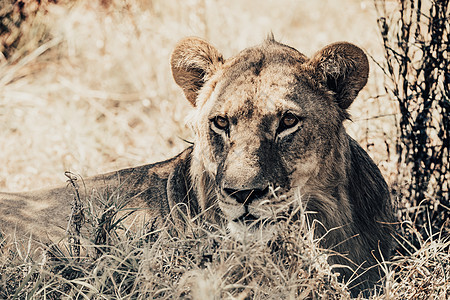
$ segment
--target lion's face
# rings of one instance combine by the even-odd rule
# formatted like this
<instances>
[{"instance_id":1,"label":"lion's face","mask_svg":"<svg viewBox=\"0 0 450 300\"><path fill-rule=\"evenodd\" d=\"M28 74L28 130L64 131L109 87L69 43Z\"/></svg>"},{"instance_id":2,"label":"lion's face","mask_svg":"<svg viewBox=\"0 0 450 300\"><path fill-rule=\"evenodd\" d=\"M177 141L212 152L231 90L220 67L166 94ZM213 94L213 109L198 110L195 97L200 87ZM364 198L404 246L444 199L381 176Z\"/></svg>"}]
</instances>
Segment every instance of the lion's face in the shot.
<instances>
[{"instance_id":1,"label":"lion's face","mask_svg":"<svg viewBox=\"0 0 450 300\"><path fill-rule=\"evenodd\" d=\"M262 222L288 210L296 201L295 191L301 190L307 181L319 171L318 165L328 145L323 144L324 138L316 133L329 134L339 129L339 114L328 97L318 97L299 74L297 62L292 65L265 62L261 68L256 67L258 62L244 60L227 68L216 85L214 91L199 109L195 125L198 149L196 153L207 171L215 178L218 204L228 221L235 223L253 224L255 220ZM228 74L245 69L235 77Z\"/></svg>"},{"instance_id":2,"label":"lion's face","mask_svg":"<svg viewBox=\"0 0 450 300\"><path fill-rule=\"evenodd\" d=\"M212 67L204 70L198 65L193 69L199 77L192 81L200 86L185 86L185 94L198 108L190 119L196 134L194 150L193 175L198 177L207 176L212 178L215 198L212 202L205 198L205 207L216 202L232 230L241 231L243 227L263 228L280 216L286 215L298 206L301 196L306 194L313 186L316 178L328 170L323 166L329 155L334 152L343 132L342 122L347 117L345 100L337 101L333 90L320 82L321 78L314 63L296 50L270 40L261 46L245 50L235 57L224 62L218 52L209 48L203 51L212 51L208 57ZM183 87L189 65L182 71L174 69L175 80ZM341 79L336 75L334 86ZM189 93L194 93L195 97L190 99ZM177 72L185 74L177 78ZM175 51L172 61L177 60Z\"/></svg>"}]
</instances>

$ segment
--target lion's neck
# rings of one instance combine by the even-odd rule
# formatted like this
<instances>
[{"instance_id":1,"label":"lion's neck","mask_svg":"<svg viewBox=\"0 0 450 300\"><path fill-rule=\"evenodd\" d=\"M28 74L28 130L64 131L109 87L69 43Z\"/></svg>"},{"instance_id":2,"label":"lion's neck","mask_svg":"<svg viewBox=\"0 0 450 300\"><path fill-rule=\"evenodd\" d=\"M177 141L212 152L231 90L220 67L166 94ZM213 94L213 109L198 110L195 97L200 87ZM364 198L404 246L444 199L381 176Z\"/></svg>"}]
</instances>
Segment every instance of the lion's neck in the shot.
<instances>
[{"instance_id":1,"label":"lion's neck","mask_svg":"<svg viewBox=\"0 0 450 300\"><path fill-rule=\"evenodd\" d=\"M218 220L219 216L217 204L216 185L214 177L207 171L201 159L196 156L196 150L194 146L194 150L192 153L190 172L192 186L202 213L206 220Z\"/></svg>"},{"instance_id":2,"label":"lion's neck","mask_svg":"<svg viewBox=\"0 0 450 300\"><path fill-rule=\"evenodd\" d=\"M309 179L301 190L301 196L308 203L307 207L309 211L318 212L322 212L318 218L327 230L338 227L342 230L353 222L352 209L347 191L348 183L348 166L350 158L346 152L349 146L348 137L343 128L341 133L335 144L339 146L328 152L323 164L319 166L318 173Z\"/></svg>"}]
</instances>

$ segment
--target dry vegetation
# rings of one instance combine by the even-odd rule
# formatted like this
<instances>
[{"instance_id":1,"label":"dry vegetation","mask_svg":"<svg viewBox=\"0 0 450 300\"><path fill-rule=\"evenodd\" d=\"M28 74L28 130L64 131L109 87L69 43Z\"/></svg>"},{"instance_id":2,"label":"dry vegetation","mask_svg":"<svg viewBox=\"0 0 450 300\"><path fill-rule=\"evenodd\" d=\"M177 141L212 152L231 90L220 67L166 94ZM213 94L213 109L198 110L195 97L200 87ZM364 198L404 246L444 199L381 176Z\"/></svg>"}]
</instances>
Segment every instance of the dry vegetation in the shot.
<instances>
[{"instance_id":1,"label":"dry vegetation","mask_svg":"<svg viewBox=\"0 0 450 300\"><path fill-rule=\"evenodd\" d=\"M383 44L377 28L377 16L372 1L349 0L341 1L208 1L204 0L124 1L54 1L21 1L25 6L7 0L1 2L0 63L0 190L5 191L33 190L64 182L66 169L87 176L116 169L165 159L181 151L192 137L184 121L190 106L172 80L169 68L169 56L176 42L184 36L200 36L210 41L228 57L244 48L261 42L270 30L280 40L310 55L328 43L340 40L349 41L361 46L378 62L384 61ZM205 224L192 223L191 232L175 234L166 230L157 238L144 231L124 234L119 225L104 227L117 216L109 208L116 199L110 198L105 204L104 211L90 212L91 228L89 239L93 241L103 240L110 246L100 247L94 243L82 245L87 258L73 257L74 248L55 248L45 255L31 253L25 242L21 245L0 243L0 298L83 298L87 299L126 298L177 298L210 299L219 298L346 299L350 295L330 271L325 252L317 247L305 222L286 227L285 234L270 246L257 241L238 243L229 238L222 228L205 228ZM410 233L421 246L412 245L390 263L383 264L387 276L384 293L372 297L375 299L448 299L450 295L450 242L447 236L433 235L425 240L414 229L414 224L409 223ZM391 185L398 185L396 143L398 113L396 103L385 94L383 73L372 60L370 82L352 106L352 122L347 124L348 130L369 152ZM409 239L398 236L399 244L409 244Z\"/></svg>"}]
</instances>

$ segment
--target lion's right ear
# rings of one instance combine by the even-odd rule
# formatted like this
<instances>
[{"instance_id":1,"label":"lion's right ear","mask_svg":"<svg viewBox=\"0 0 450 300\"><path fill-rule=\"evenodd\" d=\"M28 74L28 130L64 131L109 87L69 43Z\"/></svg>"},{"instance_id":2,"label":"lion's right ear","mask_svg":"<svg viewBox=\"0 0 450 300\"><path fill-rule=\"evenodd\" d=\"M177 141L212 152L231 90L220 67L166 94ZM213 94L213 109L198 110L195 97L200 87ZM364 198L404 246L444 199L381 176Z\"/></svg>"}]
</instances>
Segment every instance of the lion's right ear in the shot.
<instances>
[{"instance_id":1,"label":"lion's right ear","mask_svg":"<svg viewBox=\"0 0 450 300\"><path fill-rule=\"evenodd\" d=\"M198 92L203 85L218 69L223 63L223 57L214 47L202 39L192 37L181 40L176 46L171 57L171 64L172 74L175 81L183 90L186 97L194 107L196 104L196 100Z\"/></svg>"}]
</instances>

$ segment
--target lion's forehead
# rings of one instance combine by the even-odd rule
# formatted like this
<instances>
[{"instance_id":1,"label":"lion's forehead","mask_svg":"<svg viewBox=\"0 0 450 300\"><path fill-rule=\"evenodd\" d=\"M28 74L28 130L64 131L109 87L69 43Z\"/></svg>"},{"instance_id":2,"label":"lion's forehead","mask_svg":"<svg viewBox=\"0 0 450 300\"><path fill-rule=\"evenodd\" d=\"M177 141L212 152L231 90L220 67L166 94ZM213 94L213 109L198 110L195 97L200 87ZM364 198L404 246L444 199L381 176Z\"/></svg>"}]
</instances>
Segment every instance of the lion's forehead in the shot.
<instances>
[{"instance_id":1,"label":"lion's forehead","mask_svg":"<svg viewBox=\"0 0 450 300\"><path fill-rule=\"evenodd\" d=\"M284 111L291 110L295 111L300 109L299 105L288 96L292 94L295 84L295 77L289 68L278 68L275 66L265 68L255 75L250 69L244 72L239 76L230 81L225 78L216 86L217 90L215 94L215 102L212 114L222 114L231 117L248 117L248 119L280 114Z\"/></svg>"},{"instance_id":2,"label":"lion's forehead","mask_svg":"<svg viewBox=\"0 0 450 300\"><path fill-rule=\"evenodd\" d=\"M262 121L262 118L266 118L266 124L268 117L280 115L289 110L294 112L301 112L305 106L295 95L311 93L308 80L304 80L307 73L304 69L305 57L294 49L275 43L266 43L261 46L247 49L227 61L217 76L214 80L213 91L208 98L209 105L205 106L203 111L207 113L209 118L219 115L224 115L231 119L236 118L244 120Z\"/></svg>"}]
</instances>

